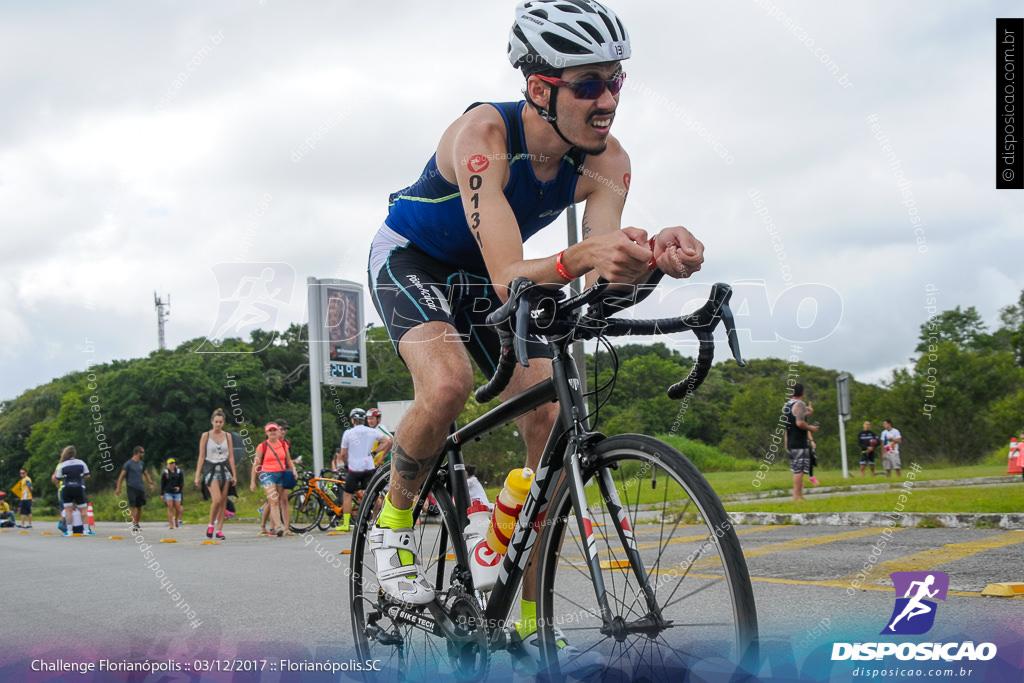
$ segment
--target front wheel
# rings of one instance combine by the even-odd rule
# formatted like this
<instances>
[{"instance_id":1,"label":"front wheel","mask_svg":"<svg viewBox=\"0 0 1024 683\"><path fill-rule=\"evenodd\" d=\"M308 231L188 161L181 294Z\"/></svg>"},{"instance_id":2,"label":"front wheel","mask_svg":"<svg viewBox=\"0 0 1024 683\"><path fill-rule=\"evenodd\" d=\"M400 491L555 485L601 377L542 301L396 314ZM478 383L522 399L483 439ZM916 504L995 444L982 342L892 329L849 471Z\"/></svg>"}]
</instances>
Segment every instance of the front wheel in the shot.
<instances>
[{"instance_id":1,"label":"front wheel","mask_svg":"<svg viewBox=\"0 0 1024 683\"><path fill-rule=\"evenodd\" d=\"M323 503L317 495L308 489L297 489L290 494L288 499L291 515L289 529L295 533L305 533L316 526L323 514Z\"/></svg>"},{"instance_id":2,"label":"front wheel","mask_svg":"<svg viewBox=\"0 0 1024 683\"><path fill-rule=\"evenodd\" d=\"M567 480L556 492L541 541L538 600L541 649L548 671L567 673L582 665L602 668L602 680L627 682L643 677L664 681L691 669L695 661L715 656L749 668L757 663L757 618L748 571L733 526L714 491L696 468L680 452L658 440L643 435L621 435L602 440L591 448L581 467L583 484L597 483L584 489L588 514L581 534ZM588 543L597 553L606 596L607 614L603 612L583 549ZM584 653L571 662L561 655L555 641L560 637Z\"/></svg>"}]
</instances>

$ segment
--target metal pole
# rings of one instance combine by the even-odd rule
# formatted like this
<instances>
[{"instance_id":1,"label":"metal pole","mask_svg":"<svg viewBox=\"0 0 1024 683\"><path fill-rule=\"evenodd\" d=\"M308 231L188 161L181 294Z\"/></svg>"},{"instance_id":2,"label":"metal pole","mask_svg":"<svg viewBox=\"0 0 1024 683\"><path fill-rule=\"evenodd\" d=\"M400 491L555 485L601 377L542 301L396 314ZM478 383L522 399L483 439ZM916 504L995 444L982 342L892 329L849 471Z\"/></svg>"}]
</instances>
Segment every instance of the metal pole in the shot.
<instances>
[{"instance_id":1,"label":"metal pole","mask_svg":"<svg viewBox=\"0 0 1024 683\"><path fill-rule=\"evenodd\" d=\"M583 391L587 392L587 380L586 361L583 341L577 341L573 343L573 355ZM576 217L576 205L571 203L567 209L567 226L568 244L570 247L578 243L578 239ZM582 291L582 278L577 278L568 284L573 295L578 294Z\"/></svg>"},{"instance_id":2,"label":"metal pole","mask_svg":"<svg viewBox=\"0 0 1024 683\"><path fill-rule=\"evenodd\" d=\"M309 374L311 410L311 423L313 447L313 470L314 476L318 475L323 467L323 446L321 388L320 383L322 366L320 330L322 329L320 322L323 318L319 309L320 293L317 279L313 277L307 277L307 288L309 307L308 337L309 341Z\"/></svg>"},{"instance_id":3,"label":"metal pole","mask_svg":"<svg viewBox=\"0 0 1024 683\"><path fill-rule=\"evenodd\" d=\"M848 418L851 412L849 393L849 375L845 373L841 373L836 379L837 391L837 399L841 454L842 467L844 479L849 477L847 446L845 436L845 422Z\"/></svg>"},{"instance_id":4,"label":"metal pole","mask_svg":"<svg viewBox=\"0 0 1024 683\"><path fill-rule=\"evenodd\" d=\"M845 437L845 421L842 414L838 415L839 423L842 467L843 473L843 478L849 478L849 474L847 454L847 447Z\"/></svg>"}]
</instances>

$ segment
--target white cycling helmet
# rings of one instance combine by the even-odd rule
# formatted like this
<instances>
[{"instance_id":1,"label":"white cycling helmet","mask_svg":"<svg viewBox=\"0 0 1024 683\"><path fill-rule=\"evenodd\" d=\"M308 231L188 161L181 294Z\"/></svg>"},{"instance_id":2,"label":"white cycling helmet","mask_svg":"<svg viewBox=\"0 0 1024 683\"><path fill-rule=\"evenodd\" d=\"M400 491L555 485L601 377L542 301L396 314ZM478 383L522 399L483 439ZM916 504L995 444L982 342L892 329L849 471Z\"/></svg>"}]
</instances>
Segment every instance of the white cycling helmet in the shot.
<instances>
[{"instance_id":1,"label":"white cycling helmet","mask_svg":"<svg viewBox=\"0 0 1024 683\"><path fill-rule=\"evenodd\" d=\"M575 66L628 59L631 51L629 38L625 28L614 12L594 0L525 0L516 7L516 21L511 29L508 46L508 56L512 65L528 75L540 71L559 70Z\"/></svg>"},{"instance_id":2,"label":"white cycling helmet","mask_svg":"<svg viewBox=\"0 0 1024 683\"><path fill-rule=\"evenodd\" d=\"M350 420L354 421L365 422L366 418L366 413L363 409L359 408L355 408L349 413Z\"/></svg>"}]
</instances>

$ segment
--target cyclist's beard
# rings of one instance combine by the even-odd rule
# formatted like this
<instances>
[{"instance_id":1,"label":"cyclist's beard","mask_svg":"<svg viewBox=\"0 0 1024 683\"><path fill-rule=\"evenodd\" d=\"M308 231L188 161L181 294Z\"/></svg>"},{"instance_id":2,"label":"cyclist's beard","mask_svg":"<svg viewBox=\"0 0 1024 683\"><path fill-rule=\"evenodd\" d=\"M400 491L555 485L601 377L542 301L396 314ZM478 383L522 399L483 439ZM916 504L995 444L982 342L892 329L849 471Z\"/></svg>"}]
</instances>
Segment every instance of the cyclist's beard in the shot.
<instances>
[{"instance_id":1,"label":"cyclist's beard","mask_svg":"<svg viewBox=\"0 0 1024 683\"><path fill-rule=\"evenodd\" d=\"M587 146L577 143L576 146L588 155L595 156L602 154L606 150L608 145L606 136L597 146ZM584 121L579 124L579 129L584 132L591 128L591 124L593 120L612 115L613 111L598 110L592 113Z\"/></svg>"},{"instance_id":2,"label":"cyclist's beard","mask_svg":"<svg viewBox=\"0 0 1024 683\"><path fill-rule=\"evenodd\" d=\"M607 137L596 146L588 147L576 141L579 135L567 134L560 124L564 124L565 120L557 114L556 105L558 90L554 88L550 105L551 111L556 114L556 120L552 124L563 139L588 155L596 156L602 154L607 148ZM593 112L578 124L572 123L572 128L578 128L581 133L590 128L590 123L595 119L614 114L614 110L599 110Z\"/></svg>"}]
</instances>

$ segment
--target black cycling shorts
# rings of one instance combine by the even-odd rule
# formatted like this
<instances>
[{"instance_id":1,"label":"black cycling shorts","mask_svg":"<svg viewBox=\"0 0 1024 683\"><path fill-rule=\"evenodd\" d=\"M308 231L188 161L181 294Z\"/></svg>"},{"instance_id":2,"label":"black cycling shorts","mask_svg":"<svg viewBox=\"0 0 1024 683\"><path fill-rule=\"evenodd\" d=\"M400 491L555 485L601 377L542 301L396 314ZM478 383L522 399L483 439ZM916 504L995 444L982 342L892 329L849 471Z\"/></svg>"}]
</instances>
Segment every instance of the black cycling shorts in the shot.
<instances>
[{"instance_id":1,"label":"black cycling shorts","mask_svg":"<svg viewBox=\"0 0 1024 683\"><path fill-rule=\"evenodd\" d=\"M86 505L85 488L79 485L65 485L62 490L62 505L67 506L72 504L82 506Z\"/></svg>"},{"instance_id":2,"label":"black cycling shorts","mask_svg":"<svg viewBox=\"0 0 1024 683\"><path fill-rule=\"evenodd\" d=\"M408 331L421 324L430 321L446 322L455 328L459 335L452 335L450 341L463 343L474 360L488 378L493 375L500 350L499 335L485 324L486 316L502 304L493 285L487 275L464 270L441 262L399 236L384 225L374 240L370 255L369 284L374 304L397 350L399 342ZM552 358L552 352L541 339L534 337L527 342L529 358Z\"/></svg>"},{"instance_id":3,"label":"black cycling shorts","mask_svg":"<svg viewBox=\"0 0 1024 683\"><path fill-rule=\"evenodd\" d=\"M355 493L359 491L365 490L375 471L374 469L356 472L349 470L346 472L344 489L346 493Z\"/></svg>"}]
</instances>

